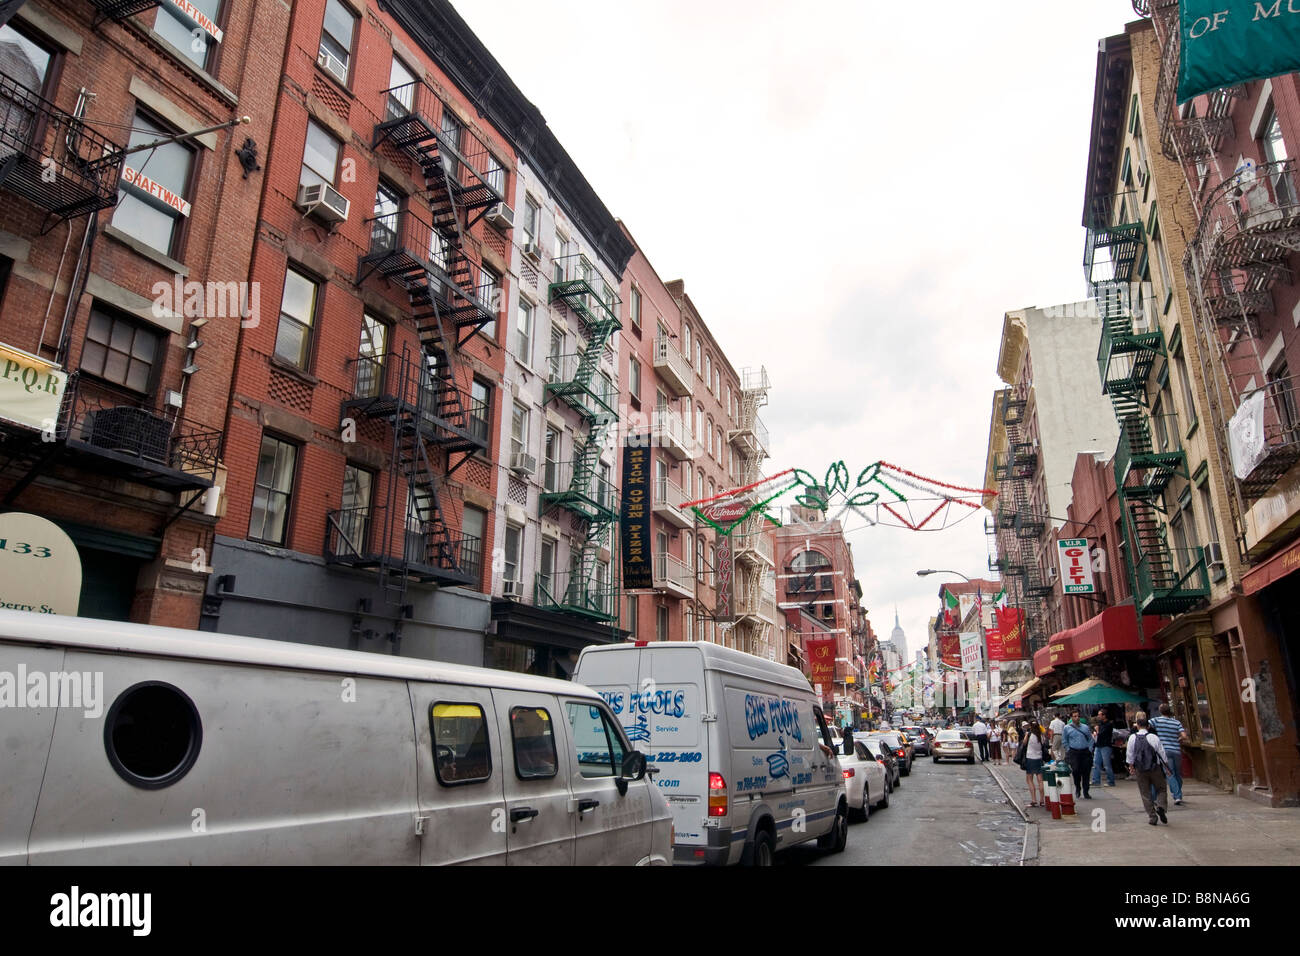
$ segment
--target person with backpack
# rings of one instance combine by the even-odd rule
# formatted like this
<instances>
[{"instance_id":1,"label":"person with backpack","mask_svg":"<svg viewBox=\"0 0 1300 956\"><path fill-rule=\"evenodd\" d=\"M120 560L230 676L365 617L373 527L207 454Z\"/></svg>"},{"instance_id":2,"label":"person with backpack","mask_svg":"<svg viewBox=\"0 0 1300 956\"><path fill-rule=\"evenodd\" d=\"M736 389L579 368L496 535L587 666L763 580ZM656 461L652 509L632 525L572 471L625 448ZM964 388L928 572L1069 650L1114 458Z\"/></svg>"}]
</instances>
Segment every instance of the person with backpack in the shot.
<instances>
[{"instance_id":1,"label":"person with backpack","mask_svg":"<svg viewBox=\"0 0 1300 956\"><path fill-rule=\"evenodd\" d=\"M1135 776L1144 808L1149 818L1149 824L1155 826L1158 822L1167 824L1167 806L1166 769L1168 760L1158 735L1151 732L1149 722L1144 716L1137 720L1137 730L1129 739L1126 754L1126 764Z\"/></svg>"},{"instance_id":2,"label":"person with backpack","mask_svg":"<svg viewBox=\"0 0 1300 956\"><path fill-rule=\"evenodd\" d=\"M1169 788L1175 805L1182 806L1182 789L1181 744L1191 742L1184 726L1173 714L1170 703L1161 703L1159 708L1160 716L1148 718L1150 726L1159 738L1168 758L1169 766Z\"/></svg>"}]
</instances>

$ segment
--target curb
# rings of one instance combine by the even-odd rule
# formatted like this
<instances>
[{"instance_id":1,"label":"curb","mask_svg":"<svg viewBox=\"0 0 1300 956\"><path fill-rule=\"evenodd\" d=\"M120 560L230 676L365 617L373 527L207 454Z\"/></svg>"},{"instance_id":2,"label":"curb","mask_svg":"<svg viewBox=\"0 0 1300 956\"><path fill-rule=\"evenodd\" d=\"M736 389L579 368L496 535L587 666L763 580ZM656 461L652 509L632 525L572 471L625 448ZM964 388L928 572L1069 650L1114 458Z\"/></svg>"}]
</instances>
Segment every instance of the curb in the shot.
<instances>
[{"instance_id":1,"label":"curb","mask_svg":"<svg viewBox=\"0 0 1300 956\"><path fill-rule=\"evenodd\" d=\"M1039 850L1038 839L1038 824L1031 821L1025 810L1015 798L1002 778L1000 774L996 773L991 765L985 763L984 767L1003 792L1008 801L1021 817L1025 826L1021 862L1022 866L1032 862L1036 862Z\"/></svg>"}]
</instances>

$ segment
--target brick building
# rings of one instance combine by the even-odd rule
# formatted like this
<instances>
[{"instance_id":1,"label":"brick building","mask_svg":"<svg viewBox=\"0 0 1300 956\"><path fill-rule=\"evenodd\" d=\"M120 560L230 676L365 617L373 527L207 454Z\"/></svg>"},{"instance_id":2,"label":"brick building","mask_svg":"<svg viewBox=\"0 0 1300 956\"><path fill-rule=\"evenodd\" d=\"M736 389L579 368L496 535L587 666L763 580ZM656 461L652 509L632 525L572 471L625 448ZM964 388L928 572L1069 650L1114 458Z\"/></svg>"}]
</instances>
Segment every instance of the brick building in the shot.
<instances>
[{"instance_id":1,"label":"brick building","mask_svg":"<svg viewBox=\"0 0 1300 956\"><path fill-rule=\"evenodd\" d=\"M216 499L207 490L224 482L222 435L240 328L258 305L246 282L263 182L257 166L271 139L275 90L290 16L284 5L267 1L225 5L203 0L190 5L30 0L0 31L0 191L0 351L7 366L56 376L63 391L35 422L14 411L14 393L0 394L0 510L36 513L56 523L76 544L82 571L80 615L186 627L196 627L213 548ZM231 127L244 114L251 123Z\"/></svg>"}]
</instances>

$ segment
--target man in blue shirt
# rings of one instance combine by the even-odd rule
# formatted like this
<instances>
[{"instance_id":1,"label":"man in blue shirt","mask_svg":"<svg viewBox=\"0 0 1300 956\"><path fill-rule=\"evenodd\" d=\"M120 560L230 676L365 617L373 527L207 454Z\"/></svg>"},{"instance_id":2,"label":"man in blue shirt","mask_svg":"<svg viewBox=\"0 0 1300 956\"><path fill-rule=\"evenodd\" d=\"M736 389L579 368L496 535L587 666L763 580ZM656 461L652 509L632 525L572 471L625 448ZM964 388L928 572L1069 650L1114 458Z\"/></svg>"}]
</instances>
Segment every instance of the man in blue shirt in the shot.
<instances>
[{"instance_id":1,"label":"man in blue shirt","mask_svg":"<svg viewBox=\"0 0 1300 956\"><path fill-rule=\"evenodd\" d=\"M1183 724L1173 715L1171 705L1163 702L1159 708L1160 716L1149 719L1150 728L1159 738L1169 763L1169 789L1176 805L1182 806L1181 743L1190 741Z\"/></svg>"},{"instance_id":2,"label":"man in blue shirt","mask_svg":"<svg viewBox=\"0 0 1300 956\"><path fill-rule=\"evenodd\" d=\"M1075 790L1085 799L1090 799L1089 789L1094 741L1090 728L1080 724L1080 714L1076 711L1072 713L1070 722L1066 724L1062 735L1066 758L1071 769Z\"/></svg>"}]
</instances>

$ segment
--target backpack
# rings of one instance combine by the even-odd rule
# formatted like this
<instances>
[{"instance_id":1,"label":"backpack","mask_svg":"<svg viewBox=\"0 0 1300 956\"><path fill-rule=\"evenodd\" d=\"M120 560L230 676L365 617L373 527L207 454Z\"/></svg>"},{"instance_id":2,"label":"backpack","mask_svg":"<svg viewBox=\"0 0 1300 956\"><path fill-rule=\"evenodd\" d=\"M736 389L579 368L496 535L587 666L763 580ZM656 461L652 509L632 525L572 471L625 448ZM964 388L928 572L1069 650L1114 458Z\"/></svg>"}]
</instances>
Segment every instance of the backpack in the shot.
<instances>
[{"instance_id":1,"label":"backpack","mask_svg":"<svg viewBox=\"0 0 1300 956\"><path fill-rule=\"evenodd\" d=\"M1134 749L1133 767L1139 771L1150 771L1160 767L1161 763L1155 749L1146 738L1150 734L1139 734Z\"/></svg>"}]
</instances>

